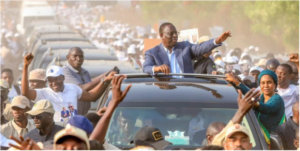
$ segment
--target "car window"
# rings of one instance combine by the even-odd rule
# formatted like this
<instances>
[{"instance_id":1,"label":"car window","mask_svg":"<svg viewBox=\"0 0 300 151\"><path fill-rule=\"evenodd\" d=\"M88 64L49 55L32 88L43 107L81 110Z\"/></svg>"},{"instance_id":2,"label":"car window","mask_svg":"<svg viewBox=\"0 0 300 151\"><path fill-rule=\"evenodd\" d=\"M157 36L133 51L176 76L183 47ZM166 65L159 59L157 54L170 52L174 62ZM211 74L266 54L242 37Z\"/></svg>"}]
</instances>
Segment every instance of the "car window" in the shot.
<instances>
[{"instance_id":1,"label":"car window","mask_svg":"<svg viewBox=\"0 0 300 151\"><path fill-rule=\"evenodd\" d=\"M197 147L205 145L206 131L207 128L210 123L217 121L223 122L227 124L236 112L236 109L218 108L197 108L183 107L170 105L170 107L118 107L115 111L112 117L108 131L107 130L106 140L110 143L121 148L129 148L134 146L130 143L134 138L135 133L143 126L153 126L159 129L166 140L170 141L173 145L171 146L178 146ZM251 130L250 125L247 119L248 118L244 118L243 123L251 132L250 138L254 148L257 143L256 143Z\"/></svg>"}]
</instances>

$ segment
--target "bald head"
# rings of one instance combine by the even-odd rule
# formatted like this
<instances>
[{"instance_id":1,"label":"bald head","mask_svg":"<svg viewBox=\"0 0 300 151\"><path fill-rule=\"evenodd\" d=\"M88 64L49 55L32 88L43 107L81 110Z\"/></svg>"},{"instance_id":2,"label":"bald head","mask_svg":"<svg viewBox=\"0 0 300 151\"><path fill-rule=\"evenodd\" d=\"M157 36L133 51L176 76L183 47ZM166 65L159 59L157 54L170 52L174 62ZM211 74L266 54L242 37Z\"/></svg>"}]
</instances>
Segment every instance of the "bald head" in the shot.
<instances>
[{"instance_id":1,"label":"bald head","mask_svg":"<svg viewBox=\"0 0 300 151\"><path fill-rule=\"evenodd\" d=\"M83 50L79 47L73 47L70 49L68 54L70 55L73 51L77 51L83 53Z\"/></svg>"},{"instance_id":2,"label":"bald head","mask_svg":"<svg viewBox=\"0 0 300 151\"><path fill-rule=\"evenodd\" d=\"M208 126L206 134L207 144L209 145L211 144L214 137L216 135L222 131L222 130L226 125L225 123L221 122L213 122Z\"/></svg>"},{"instance_id":3,"label":"bald head","mask_svg":"<svg viewBox=\"0 0 300 151\"><path fill-rule=\"evenodd\" d=\"M84 53L81 48L77 47L74 47L70 49L68 55L66 56L69 64L75 69L78 70L80 70L84 60Z\"/></svg>"}]
</instances>

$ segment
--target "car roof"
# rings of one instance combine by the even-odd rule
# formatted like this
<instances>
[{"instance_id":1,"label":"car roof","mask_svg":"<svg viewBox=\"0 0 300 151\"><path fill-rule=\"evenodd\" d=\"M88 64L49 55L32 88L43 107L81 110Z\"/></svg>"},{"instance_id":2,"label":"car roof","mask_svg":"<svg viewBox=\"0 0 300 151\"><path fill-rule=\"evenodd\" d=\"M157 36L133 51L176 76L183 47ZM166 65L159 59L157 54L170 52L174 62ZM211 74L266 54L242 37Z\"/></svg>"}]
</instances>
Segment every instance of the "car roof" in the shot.
<instances>
[{"instance_id":1,"label":"car roof","mask_svg":"<svg viewBox=\"0 0 300 151\"><path fill-rule=\"evenodd\" d=\"M76 33L54 33L52 34L44 34L39 37L41 39L45 39L50 38L48 39L53 38L54 40L54 38L58 39L63 38L84 38L83 35Z\"/></svg>"},{"instance_id":2,"label":"car roof","mask_svg":"<svg viewBox=\"0 0 300 151\"><path fill-rule=\"evenodd\" d=\"M37 49L42 50L47 50L50 46L53 49L69 49L73 47L88 48L96 48L96 46L89 42L84 42L86 41L81 42L77 41L76 42L72 41L49 41L51 42L47 42L45 45L41 45L40 48Z\"/></svg>"},{"instance_id":3,"label":"car roof","mask_svg":"<svg viewBox=\"0 0 300 151\"><path fill-rule=\"evenodd\" d=\"M98 60L96 59L103 60L118 60L116 56L109 53L108 51L96 49L83 49L85 59L92 60ZM41 60L46 61L46 60L51 62L52 61L54 57L58 57L59 55L59 60L62 61L68 60L65 58L69 51L69 49L57 49L55 50L51 50L51 51L53 54L51 56L49 55L50 51L49 52L47 51L45 52Z\"/></svg>"},{"instance_id":4,"label":"car roof","mask_svg":"<svg viewBox=\"0 0 300 151\"><path fill-rule=\"evenodd\" d=\"M122 86L123 91L129 84L132 85L128 93L123 102L179 102L187 102L191 103L195 102L210 103L232 103L236 108L238 94L236 90L233 86L228 84L224 79L220 78L205 78L189 76L185 77L159 76L150 76L146 77L142 77L130 78L124 79ZM146 95L148 97L142 97ZM222 97L216 97L220 95Z\"/></svg>"},{"instance_id":5,"label":"car roof","mask_svg":"<svg viewBox=\"0 0 300 151\"><path fill-rule=\"evenodd\" d=\"M122 74L131 73L142 73L141 69L135 69L133 65L129 62L121 61L103 60L85 60L82 66L85 69L89 72L92 78L102 74L113 69L116 65L120 70L121 75ZM60 64L62 65L64 65L68 62L66 61L61 61Z\"/></svg>"}]
</instances>

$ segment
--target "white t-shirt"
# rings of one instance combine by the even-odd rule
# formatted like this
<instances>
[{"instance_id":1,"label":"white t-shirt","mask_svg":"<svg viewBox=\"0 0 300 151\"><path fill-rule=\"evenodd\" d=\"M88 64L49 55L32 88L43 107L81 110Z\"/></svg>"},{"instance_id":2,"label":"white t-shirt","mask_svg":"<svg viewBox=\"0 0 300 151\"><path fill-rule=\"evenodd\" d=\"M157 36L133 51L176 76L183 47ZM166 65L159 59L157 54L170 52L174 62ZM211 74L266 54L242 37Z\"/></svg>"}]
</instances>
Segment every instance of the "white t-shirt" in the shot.
<instances>
[{"instance_id":1,"label":"white t-shirt","mask_svg":"<svg viewBox=\"0 0 300 151\"><path fill-rule=\"evenodd\" d=\"M299 102L299 86L297 86L290 84L288 88L286 89L282 89L278 88L278 93L282 98L284 100L285 108L285 113L287 118L290 118L288 117L293 116L292 107L298 100Z\"/></svg>"},{"instance_id":2,"label":"white t-shirt","mask_svg":"<svg viewBox=\"0 0 300 151\"><path fill-rule=\"evenodd\" d=\"M36 99L33 101L36 102L43 99L48 99L53 105L55 112L54 117L54 121L56 122L60 122L62 121L61 112L63 111L63 107L70 112L69 108L67 108L71 105L73 106L75 111L77 112L77 102L81 97L83 90L77 85L66 83L64 83L64 88L63 92L54 92L51 88L35 89L37 94Z\"/></svg>"},{"instance_id":3,"label":"white t-shirt","mask_svg":"<svg viewBox=\"0 0 300 151\"><path fill-rule=\"evenodd\" d=\"M18 96L18 94L14 86L12 86L12 87L9 91L8 98L10 102L11 102L14 97ZM19 85L20 90L21 92L21 89ZM20 93L20 95L21 95L21 94Z\"/></svg>"}]
</instances>

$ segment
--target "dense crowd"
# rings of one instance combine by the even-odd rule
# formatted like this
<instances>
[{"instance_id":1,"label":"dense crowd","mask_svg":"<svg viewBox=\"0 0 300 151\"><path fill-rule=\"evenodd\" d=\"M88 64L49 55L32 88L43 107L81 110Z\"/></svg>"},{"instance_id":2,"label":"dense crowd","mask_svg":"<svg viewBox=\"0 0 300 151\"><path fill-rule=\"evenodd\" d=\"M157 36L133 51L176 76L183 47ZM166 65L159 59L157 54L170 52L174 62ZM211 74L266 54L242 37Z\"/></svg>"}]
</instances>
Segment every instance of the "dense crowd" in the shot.
<instances>
[{"instance_id":1,"label":"dense crowd","mask_svg":"<svg viewBox=\"0 0 300 151\"><path fill-rule=\"evenodd\" d=\"M261 57L255 63L251 55L260 51L259 49L251 46L243 50L239 48L229 49L222 44L230 37L234 38L230 31L226 31L218 37L214 38L207 36L199 37L198 42L192 43L186 41L178 42L178 37L180 33L173 24L168 22L161 24L157 32L152 28L149 33L141 27L103 19L112 9L108 6L96 6L87 11L85 5L80 3L72 7L57 7L56 11L60 14L60 19L73 29L83 34L91 40L98 49L107 50L116 55L119 61L135 61L143 68L143 72L155 76L159 74L179 74L171 77L178 78L183 78L185 73L190 73L214 75L226 75L225 80L237 90L238 94L237 102L238 108L228 124L217 121L210 123L206 130L205 141L199 149L204 150L249 150L253 147L250 141L250 130L240 122L252 110L255 115L270 150L271 147L271 134L276 133L282 141L284 151L299 149L299 53L291 53L288 60L277 58L271 53ZM82 67L84 60L84 50L74 44L66 57L68 62L62 67L54 65L45 70L39 69L28 71L29 66L34 59L38 59L31 53L22 56L25 46L21 35L15 30L14 19L6 18L1 30L1 78L0 82L1 90L1 149L38 150L119 150L119 148L109 142L106 137L111 119L116 109L130 91L131 85L122 91L120 86L127 75L117 75L121 71L116 67L94 78L90 76L89 71ZM173 144L164 139L159 127L147 126L142 127L134 134L128 134L126 130L126 122L121 117L118 122L125 128L117 129L125 140L115 136L119 143L135 144L133 150L161 150ZM108 88L113 93L107 106L96 112L89 112L92 102L96 102ZM161 38L161 44L144 52L143 38L151 39L156 38ZM20 63L23 63L22 79L20 85L14 85L16 69Z\"/></svg>"}]
</instances>

